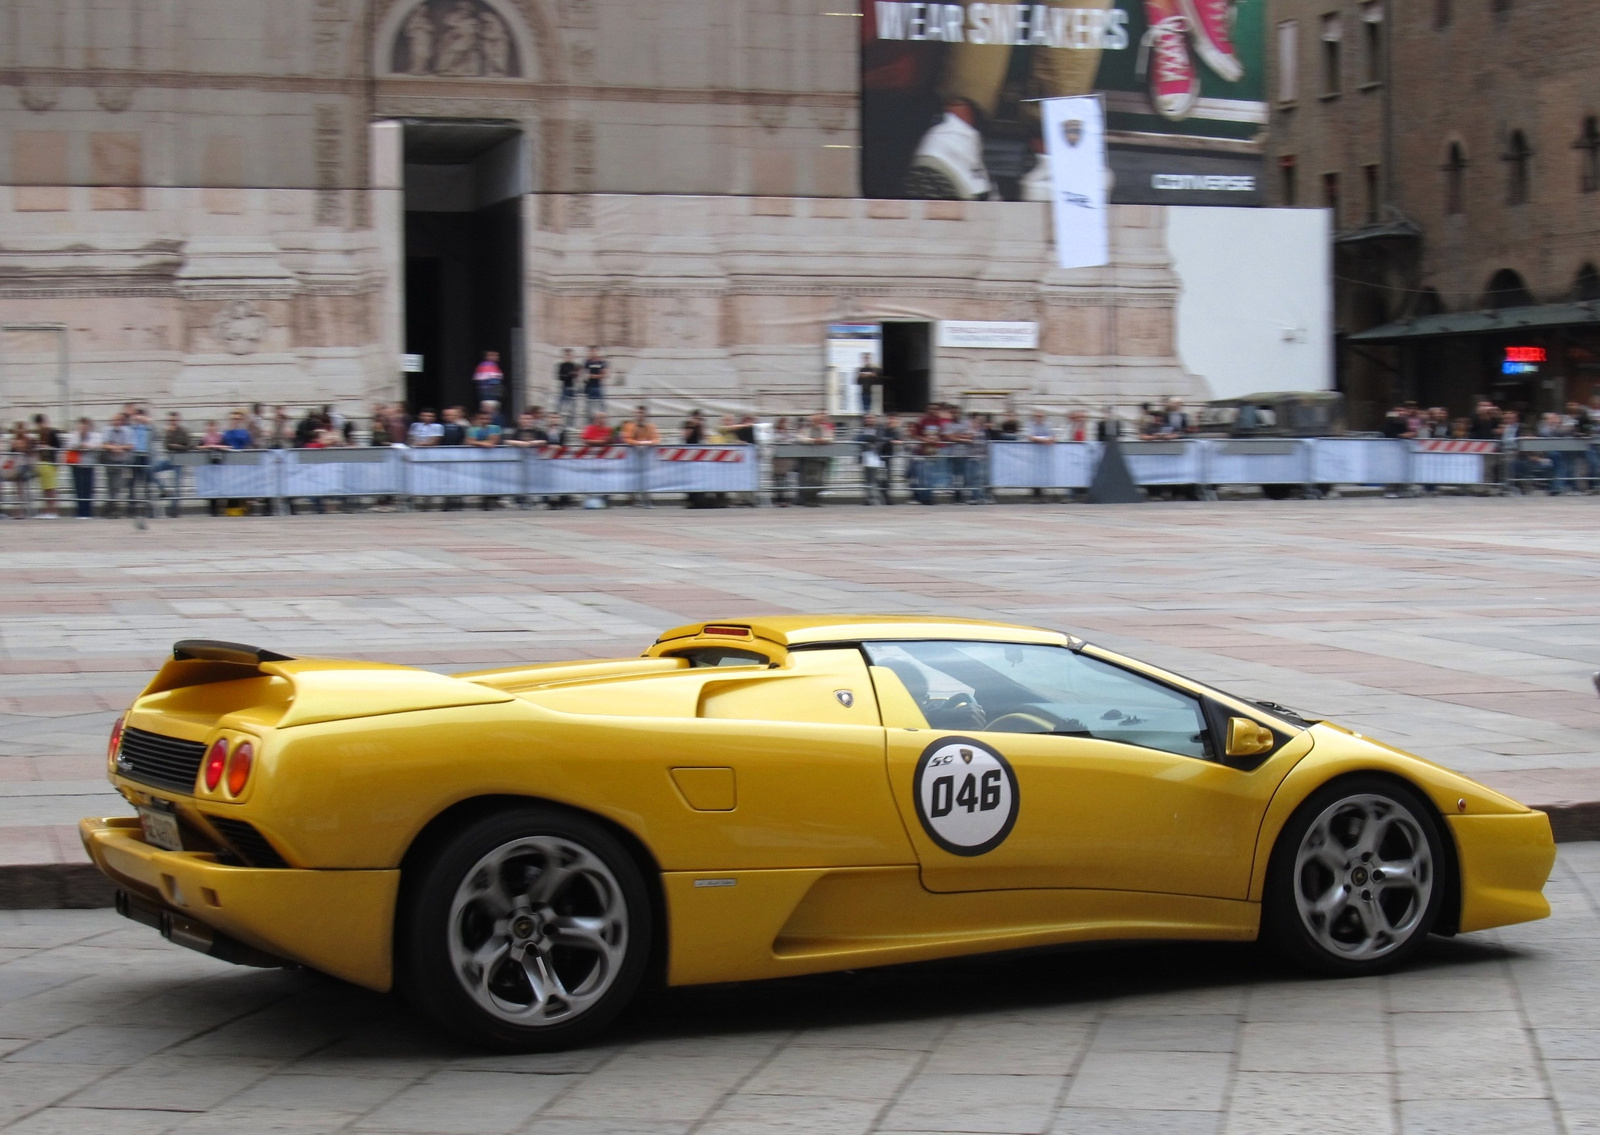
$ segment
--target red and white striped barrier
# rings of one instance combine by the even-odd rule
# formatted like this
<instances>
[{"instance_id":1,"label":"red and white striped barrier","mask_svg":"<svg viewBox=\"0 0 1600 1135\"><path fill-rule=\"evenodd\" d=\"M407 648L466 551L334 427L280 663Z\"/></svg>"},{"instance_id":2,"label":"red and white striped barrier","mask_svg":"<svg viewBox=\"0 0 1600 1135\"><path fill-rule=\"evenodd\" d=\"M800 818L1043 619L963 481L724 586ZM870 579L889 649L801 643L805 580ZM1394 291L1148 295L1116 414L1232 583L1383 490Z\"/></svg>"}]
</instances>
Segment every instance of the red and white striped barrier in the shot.
<instances>
[{"instance_id":1,"label":"red and white striped barrier","mask_svg":"<svg viewBox=\"0 0 1600 1135\"><path fill-rule=\"evenodd\" d=\"M672 462L696 462L737 463L744 462L747 450L740 448L693 446L663 447L654 451L658 460Z\"/></svg>"},{"instance_id":2,"label":"red and white striped barrier","mask_svg":"<svg viewBox=\"0 0 1600 1135\"><path fill-rule=\"evenodd\" d=\"M1497 442L1485 440L1441 439L1420 439L1415 442L1416 451L1424 453L1453 453L1482 454L1495 453L1499 447Z\"/></svg>"},{"instance_id":3,"label":"red and white striped barrier","mask_svg":"<svg viewBox=\"0 0 1600 1135\"><path fill-rule=\"evenodd\" d=\"M547 445L539 449L538 454L540 458L548 460L625 460L630 451L629 447L618 445L580 445Z\"/></svg>"}]
</instances>

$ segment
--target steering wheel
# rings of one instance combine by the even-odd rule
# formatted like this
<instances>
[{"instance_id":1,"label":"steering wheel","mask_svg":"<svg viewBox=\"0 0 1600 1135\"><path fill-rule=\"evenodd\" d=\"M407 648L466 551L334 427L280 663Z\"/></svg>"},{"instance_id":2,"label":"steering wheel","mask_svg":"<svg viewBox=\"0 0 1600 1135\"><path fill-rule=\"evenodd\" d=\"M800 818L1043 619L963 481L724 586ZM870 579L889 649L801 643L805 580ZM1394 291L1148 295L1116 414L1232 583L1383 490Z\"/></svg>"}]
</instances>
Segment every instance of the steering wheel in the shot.
<instances>
[{"instance_id":1,"label":"steering wheel","mask_svg":"<svg viewBox=\"0 0 1600 1135\"><path fill-rule=\"evenodd\" d=\"M937 705L930 708L925 715L934 728L984 728L986 717L981 707L969 693L963 691L952 695Z\"/></svg>"},{"instance_id":2,"label":"steering wheel","mask_svg":"<svg viewBox=\"0 0 1600 1135\"><path fill-rule=\"evenodd\" d=\"M1056 725L1044 718L1034 714L1023 712L1011 712L1003 715L986 725L988 731L1015 733L1039 733L1048 734L1056 731Z\"/></svg>"}]
</instances>

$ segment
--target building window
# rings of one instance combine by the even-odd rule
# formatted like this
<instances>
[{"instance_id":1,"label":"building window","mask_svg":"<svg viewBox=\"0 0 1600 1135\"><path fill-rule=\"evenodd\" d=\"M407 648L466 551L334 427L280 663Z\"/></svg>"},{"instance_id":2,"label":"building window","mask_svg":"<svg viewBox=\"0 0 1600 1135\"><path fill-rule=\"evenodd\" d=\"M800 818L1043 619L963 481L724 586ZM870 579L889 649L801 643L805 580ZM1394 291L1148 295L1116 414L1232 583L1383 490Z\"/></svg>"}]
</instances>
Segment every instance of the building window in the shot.
<instances>
[{"instance_id":1,"label":"building window","mask_svg":"<svg viewBox=\"0 0 1600 1135\"><path fill-rule=\"evenodd\" d=\"M1282 203L1286 206L1293 206L1297 204L1297 183L1296 179L1297 165L1297 158L1293 155L1284 155L1279 158Z\"/></svg>"},{"instance_id":2,"label":"building window","mask_svg":"<svg viewBox=\"0 0 1600 1135\"><path fill-rule=\"evenodd\" d=\"M1453 142L1448 146L1446 162L1442 168L1445 174L1445 211L1447 215L1457 215L1464 212L1464 176L1467 165L1463 149L1459 143Z\"/></svg>"},{"instance_id":3,"label":"building window","mask_svg":"<svg viewBox=\"0 0 1600 1135\"><path fill-rule=\"evenodd\" d=\"M1333 226L1336 231L1341 226L1340 175L1336 172L1328 172L1323 174L1323 188L1324 206L1331 210Z\"/></svg>"},{"instance_id":4,"label":"building window","mask_svg":"<svg viewBox=\"0 0 1600 1135\"><path fill-rule=\"evenodd\" d=\"M1443 30L1450 26L1452 19L1452 0L1434 0L1434 26L1436 30Z\"/></svg>"},{"instance_id":5,"label":"building window","mask_svg":"<svg viewBox=\"0 0 1600 1135\"><path fill-rule=\"evenodd\" d=\"M1585 118L1579 140L1574 144L1579 153L1580 193L1593 193L1600 189L1600 120L1593 116Z\"/></svg>"},{"instance_id":6,"label":"building window","mask_svg":"<svg viewBox=\"0 0 1600 1135\"><path fill-rule=\"evenodd\" d=\"M1278 100L1282 103L1294 103L1298 98L1298 21L1290 20L1279 23L1277 32L1278 64Z\"/></svg>"},{"instance_id":7,"label":"building window","mask_svg":"<svg viewBox=\"0 0 1600 1135\"><path fill-rule=\"evenodd\" d=\"M1365 195L1365 219L1367 224L1376 224L1379 220L1381 200L1381 189L1380 166L1376 163L1363 165L1363 179Z\"/></svg>"},{"instance_id":8,"label":"building window","mask_svg":"<svg viewBox=\"0 0 1600 1135\"><path fill-rule=\"evenodd\" d=\"M1322 17L1321 35L1323 67L1323 91L1325 95L1338 95L1341 90L1341 76L1342 62L1341 57L1342 19L1339 13L1329 13Z\"/></svg>"},{"instance_id":9,"label":"building window","mask_svg":"<svg viewBox=\"0 0 1600 1135\"><path fill-rule=\"evenodd\" d=\"M1361 9L1361 25L1363 30L1364 66L1364 81L1368 86L1383 82L1383 10L1379 0L1366 0Z\"/></svg>"},{"instance_id":10,"label":"building window","mask_svg":"<svg viewBox=\"0 0 1600 1135\"><path fill-rule=\"evenodd\" d=\"M1507 203L1512 206L1526 204L1529 199L1530 170L1532 151L1524 133L1519 130L1512 132L1508 149L1504 157L1508 167L1508 182Z\"/></svg>"}]
</instances>

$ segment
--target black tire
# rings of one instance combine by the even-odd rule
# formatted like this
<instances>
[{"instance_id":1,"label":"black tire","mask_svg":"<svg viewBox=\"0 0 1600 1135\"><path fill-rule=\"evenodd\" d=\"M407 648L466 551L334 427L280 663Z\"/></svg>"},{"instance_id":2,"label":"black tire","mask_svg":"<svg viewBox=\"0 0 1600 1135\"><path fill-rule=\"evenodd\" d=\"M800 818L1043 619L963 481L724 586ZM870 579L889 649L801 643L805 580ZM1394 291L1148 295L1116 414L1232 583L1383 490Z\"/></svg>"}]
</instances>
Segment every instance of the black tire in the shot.
<instances>
[{"instance_id":1,"label":"black tire","mask_svg":"<svg viewBox=\"0 0 1600 1135\"><path fill-rule=\"evenodd\" d=\"M633 998L648 967L655 930L648 890L639 866L619 840L598 821L559 808L529 804L479 818L437 845L412 885L406 885L396 926L400 989L417 1008L450 1031L474 1043L506 1051L544 1051L578 1046L608 1026Z\"/></svg>"},{"instance_id":2,"label":"black tire","mask_svg":"<svg viewBox=\"0 0 1600 1135\"><path fill-rule=\"evenodd\" d=\"M1263 897L1262 936L1299 966L1332 976L1364 976L1400 966L1419 949L1435 925L1448 885L1449 866L1434 810L1419 793L1397 781L1377 775L1358 775L1337 780L1312 794L1287 822L1274 846Z\"/></svg>"},{"instance_id":3,"label":"black tire","mask_svg":"<svg viewBox=\"0 0 1600 1135\"><path fill-rule=\"evenodd\" d=\"M1260 486L1266 499L1277 501L1289 499L1295 490L1296 486L1281 484L1268 484Z\"/></svg>"}]
</instances>

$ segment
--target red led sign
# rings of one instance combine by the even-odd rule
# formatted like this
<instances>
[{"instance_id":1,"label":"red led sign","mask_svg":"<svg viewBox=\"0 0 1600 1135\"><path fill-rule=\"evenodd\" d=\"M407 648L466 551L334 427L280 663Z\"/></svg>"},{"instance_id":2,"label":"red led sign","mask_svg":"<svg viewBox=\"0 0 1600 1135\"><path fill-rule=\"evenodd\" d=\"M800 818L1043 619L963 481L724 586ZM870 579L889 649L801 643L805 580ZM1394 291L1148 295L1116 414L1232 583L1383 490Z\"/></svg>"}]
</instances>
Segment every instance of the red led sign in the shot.
<instances>
[{"instance_id":1,"label":"red led sign","mask_svg":"<svg viewBox=\"0 0 1600 1135\"><path fill-rule=\"evenodd\" d=\"M1509 362L1530 363L1543 363L1547 361L1547 353L1545 348L1534 346L1514 346L1505 348L1505 361Z\"/></svg>"}]
</instances>

